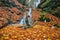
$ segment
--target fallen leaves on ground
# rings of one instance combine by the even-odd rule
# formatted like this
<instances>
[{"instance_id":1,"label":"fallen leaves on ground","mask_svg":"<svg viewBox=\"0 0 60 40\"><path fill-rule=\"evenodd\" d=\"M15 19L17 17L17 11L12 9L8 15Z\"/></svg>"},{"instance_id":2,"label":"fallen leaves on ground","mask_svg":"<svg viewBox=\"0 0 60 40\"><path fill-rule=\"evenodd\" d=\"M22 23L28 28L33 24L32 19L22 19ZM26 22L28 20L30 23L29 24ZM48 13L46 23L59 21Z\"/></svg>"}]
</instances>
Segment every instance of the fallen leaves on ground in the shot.
<instances>
[{"instance_id":1,"label":"fallen leaves on ground","mask_svg":"<svg viewBox=\"0 0 60 40\"><path fill-rule=\"evenodd\" d=\"M60 40L60 28L53 28L46 26L36 25L32 28L26 28L28 29L19 28L18 26L16 27L12 26L8 26L0 30L0 40Z\"/></svg>"}]
</instances>

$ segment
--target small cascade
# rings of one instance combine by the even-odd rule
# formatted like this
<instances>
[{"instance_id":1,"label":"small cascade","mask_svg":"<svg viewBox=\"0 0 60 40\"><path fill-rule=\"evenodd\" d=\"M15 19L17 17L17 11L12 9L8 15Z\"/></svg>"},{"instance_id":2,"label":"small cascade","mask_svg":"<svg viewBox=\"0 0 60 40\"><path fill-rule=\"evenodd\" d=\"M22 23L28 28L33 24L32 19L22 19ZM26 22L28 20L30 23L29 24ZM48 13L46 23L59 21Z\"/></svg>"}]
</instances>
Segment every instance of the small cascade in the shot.
<instances>
[{"instance_id":1,"label":"small cascade","mask_svg":"<svg viewBox=\"0 0 60 40\"><path fill-rule=\"evenodd\" d=\"M19 24L24 25L26 24L25 19L26 21L26 14L24 14L22 19L21 19Z\"/></svg>"},{"instance_id":2,"label":"small cascade","mask_svg":"<svg viewBox=\"0 0 60 40\"><path fill-rule=\"evenodd\" d=\"M41 0L38 0L35 2L34 3L36 9L40 3Z\"/></svg>"},{"instance_id":3,"label":"small cascade","mask_svg":"<svg viewBox=\"0 0 60 40\"><path fill-rule=\"evenodd\" d=\"M27 15L29 16L28 19L29 24L32 25L32 15L31 11L32 13L32 8L31 9L30 7Z\"/></svg>"},{"instance_id":4,"label":"small cascade","mask_svg":"<svg viewBox=\"0 0 60 40\"><path fill-rule=\"evenodd\" d=\"M38 6L41 2L41 0L26 0L26 5L27 5L32 8L37 8Z\"/></svg>"},{"instance_id":5,"label":"small cascade","mask_svg":"<svg viewBox=\"0 0 60 40\"><path fill-rule=\"evenodd\" d=\"M27 14L25 12L23 18L21 19L19 24L24 25L24 26L27 25L27 24L32 25L32 21L31 23L32 19L32 16L31 11L32 13L32 8L29 8L29 10ZM28 14L29 17L27 17ZM27 19L28 22L26 22Z\"/></svg>"}]
</instances>

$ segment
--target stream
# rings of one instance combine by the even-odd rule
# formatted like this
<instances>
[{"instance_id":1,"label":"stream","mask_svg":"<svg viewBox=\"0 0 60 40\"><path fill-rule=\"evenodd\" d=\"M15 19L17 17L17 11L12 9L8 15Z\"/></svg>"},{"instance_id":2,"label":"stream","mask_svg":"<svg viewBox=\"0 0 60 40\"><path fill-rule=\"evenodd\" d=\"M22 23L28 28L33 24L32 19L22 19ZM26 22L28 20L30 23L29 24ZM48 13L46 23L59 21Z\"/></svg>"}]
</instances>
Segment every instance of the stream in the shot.
<instances>
[{"instance_id":1,"label":"stream","mask_svg":"<svg viewBox=\"0 0 60 40\"><path fill-rule=\"evenodd\" d=\"M21 19L19 24L24 25L28 24L26 22L26 18L27 20L29 25L33 25L32 24L31 20L32 22L32 16L31 11L32 13L32 8L29 8L29 10L26 16L26 13L24 13L23 17L21 18L23 19ZM27 15L29 16L27 19Z\"/></svg>"}]
</instances>

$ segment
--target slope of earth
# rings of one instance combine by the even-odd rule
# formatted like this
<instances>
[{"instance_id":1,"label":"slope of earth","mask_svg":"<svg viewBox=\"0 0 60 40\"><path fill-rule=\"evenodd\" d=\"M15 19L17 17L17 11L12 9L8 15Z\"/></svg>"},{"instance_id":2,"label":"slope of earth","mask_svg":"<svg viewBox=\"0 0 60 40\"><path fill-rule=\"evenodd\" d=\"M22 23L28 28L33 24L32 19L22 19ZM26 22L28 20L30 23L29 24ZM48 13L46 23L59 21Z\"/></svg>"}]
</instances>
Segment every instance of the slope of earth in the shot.
<instances>
[{"instance_id":1,"label":"slope of earth","mask_svg":"<svg viewBox=\"0 0 60 40\"><path fill-rule=\"evenodd\" d=\"M54 16L51 14L47 14L45 15L47 19L48 18L53 21L47 22L43 22L39 21L38 24L43 25L45 25L46 27L46 25L51 27L56 24L60 24L60 19L58 17Z\"/></svg>"},{"instance_id":2,"label":"slope of earth","mask_svg":"<svg viewBox=\"0 0 60 40\"><path fill-rule=\"evenodd\" d=\"M21 11L14 7L12 8L4 7L0 7L0 27L5 25L9 23L10 22L11 23L15 23L21 19L23 14L22 12L21 14Z\"/></svg>"},{"instance_id":3,"label":"slope of earth","mask_svg":"<svg viewBox=\"0 0 60 40\"><path fill-rule=\"evenodd\" d=\"M42 10L38 9L33 9L32 12L32 18L33 22L37 21L39 18L40 16L41 18L41 12L40 11Z\"/></svg>"},{"instance_id":4,"label":"slope of earth","mask_svg":"<svg viewBox=\"0 0 60 40\"><path fill-rule=\"evenodd\" d=\"M39 19L39 17L40 19L42 15L41 10L37 9L33 9L32 12L32 18L33 22L36 22L37 20L37 24L46 26L50 26L50 27L56 24L60 24L60 18L57 17L49 13L48 13L45 15L47 19L48 18L53 21L47 22L38 21Z\"/></svg>"},{"instance_id":5,"label":"slope of earth","mask_svg":"<svg viewBox=\"0 0 60 40\"><path fill-rule=\"evenodd\" d=\"M20 28L17 26L18 27L14 26L16 27L12 26L10 26L10 25L2 29L0 29L0 40L60 40L60 28L51 28L47 26L44 26L36 25L32 28L24 29L20 27Z\"/></svg>"}]
</instances>

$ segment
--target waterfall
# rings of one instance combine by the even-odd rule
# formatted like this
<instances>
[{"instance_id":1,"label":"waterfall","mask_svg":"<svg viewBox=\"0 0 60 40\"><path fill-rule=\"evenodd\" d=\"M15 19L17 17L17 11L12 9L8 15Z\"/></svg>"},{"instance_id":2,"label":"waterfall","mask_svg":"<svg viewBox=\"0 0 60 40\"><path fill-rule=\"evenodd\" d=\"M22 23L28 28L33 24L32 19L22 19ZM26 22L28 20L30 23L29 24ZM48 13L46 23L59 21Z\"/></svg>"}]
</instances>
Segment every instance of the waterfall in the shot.
<instances>
[{"instance_id":1,"label":"waterfall","mask_svg":"<svg viewBox=\"0 0 60 40\"><path fill-rule=\"evenodd\" d=\"M26 19L27 19L29 20L27 20L29 25L31 25L32 21L31 23L32 20L32 16L31 11L32 13L32 8L29 8L29 10L26 16L26 13L24 13L24 15L22 19L21 19L19 24L24 25L26 25ZM27 15L29 16L31 16L27 18Z\"/></svg>"},{"instance_id":2,"label":"waterfall","mask_svg":"<svg viewBox=\"0 0 60 40\"><path fill-rule=\"evenodd\" d=\"M42 0L36 0L34 3L34 8L37 8L41 1Z\"/></svg>"},{"instance_id":3,"label":"waterfall","mask_svg":"<svg viewBox=\"0 0 60 40\"><path fill-rule=\"evenodd\" d=\"M36 8L37 6L38 8L38 4L39 5L41 0L36 0L38 1L34 3Z\"/></svg>"},{"instance_id":4,"label":"waterfall","mask_svg":"<svg viewBox=\"0 0 60 40\"><path fill-rule=\"evenodd\" d=\"M28 19L29 24L32 25L32 15L31 11L32 13L32 8L29 8L28 15L29 16L30 16Z\"/></svg>"},{"instance_id":5,"label":"waterfall","mask_svg":"<svg viewBox=\"0 0 60 40\"><path fill-rule=\"evenodd\" d=\"M25 19L26 21L26 14L24 13L23 17L21 18L23 19L21 19L19 24L24 25L26 24Z\"/></svg>"},{"instance_id":6,"label":"waterfall","mask_svg":"<svg viewBox=\"0 0 60 40\"><path fill-rule=\"evenodd\" d=\"M32 8L29 8L29 11L28 12L27 15L26 14L25 12L23 18L20 20L20 23L21 25L26 25L27 23L26 23L26 19L28 22L29 25L32 25L32 13L31 12L32 12ZM41 0L30 0L30 4L27 4L33 6L35 9L40 3ZM26 16L28 15L29 17ZM31 2L33 2L31 3ZM27 1L28 1L28 0ZM33 4L32 4L33 3Z\"/></svg>"},{"instance_id":7,"label":"waterfall","mask_svg":"<svg viewBox=\"0 0 60 40\"><path fill-rule=\"evenodd\" d=\"M31 1L26 0L26 4L30 7L35 8L39 7L38 6L41 2L41 0L29 0Z\"/></svg>"},{"instance_id":8,"label":"waterfall","mask_svg":"<svg viewBox=\"0 0 60 40\"><path fill-rule=\"evenodd\" d=\"M26 14L25 12L22 18L22 20L21 18L19 24L22 26L32 26L32 15L31 11L32 13L32 8L29 8L29 9ZM40 0L30 0L30 5L36 8L40 3ZM31 4L31 2L32 2L32 3Z\"/></svg>"}]
</instances>

